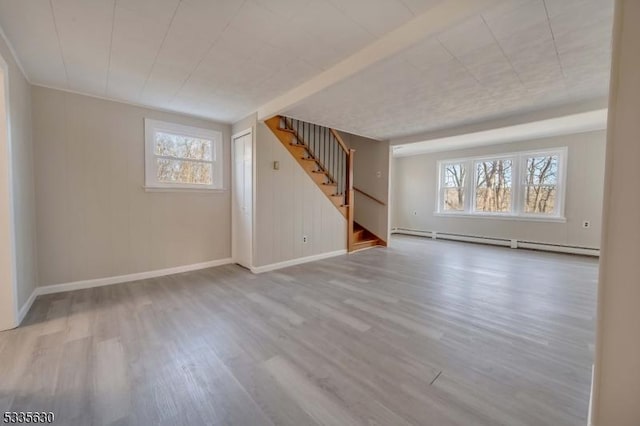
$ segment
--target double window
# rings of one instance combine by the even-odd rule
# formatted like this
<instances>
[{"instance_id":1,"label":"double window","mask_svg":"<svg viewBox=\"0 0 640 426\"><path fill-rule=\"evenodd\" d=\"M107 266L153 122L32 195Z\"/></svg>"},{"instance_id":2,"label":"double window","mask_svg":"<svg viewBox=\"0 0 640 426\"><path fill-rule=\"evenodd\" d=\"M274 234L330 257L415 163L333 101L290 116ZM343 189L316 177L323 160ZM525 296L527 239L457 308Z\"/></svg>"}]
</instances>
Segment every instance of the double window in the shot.
<instances>
[{"instance_id":1,"label":"double window","mask_svg":"<svg viewBox=\"0 0 640 426\"><path fill-rule=\"evenodd\" d=\"M549 151L533 152L522 152L486 157L480 157L439 161L438 201L437 212L443 214L502 216L510 216L536 218L563 219L565 162L567 148L558 148Z\"/></svg>"},{"instance_id":2,"label":"double window","mask_svg":"<svg viewBox=\"0 0 640 426\"><path fill-rule=\"evenodd\" d=\"M217 131L186 126L149 119L145 119L145 155L146 159L145 176L145 188L156 189L223 189L222 150L222 134Z\"/></svg>"}]
</instances>

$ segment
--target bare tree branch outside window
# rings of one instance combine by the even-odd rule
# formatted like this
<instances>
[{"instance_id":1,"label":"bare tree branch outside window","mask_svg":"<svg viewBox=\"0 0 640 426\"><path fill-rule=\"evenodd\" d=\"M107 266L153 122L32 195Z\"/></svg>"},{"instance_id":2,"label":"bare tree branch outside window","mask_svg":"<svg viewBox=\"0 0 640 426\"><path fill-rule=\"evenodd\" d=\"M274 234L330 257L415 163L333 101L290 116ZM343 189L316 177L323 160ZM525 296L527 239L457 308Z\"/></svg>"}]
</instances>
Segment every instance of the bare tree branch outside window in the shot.
<instances>
[{"instance_id":1,"label":"bare tree branch outside window","mask_svg":"<svg viewBox=\"0 0 640 426\"><path fill-rule=\"evenodd\" d=\"M526 162L524 210L527 213L554 213L556 204L558 172L558 155L551 155L549 156L529 157Z\"/></svg>"},{"instance_id":2,"label":"bare tree branch outside window","mask_svg":"<svg viewBox=\"0 0 640 426\"><path fill-rule=\"evenodd\" d=\"M443 207L445 211L460 211L464 210L464 190L466 178L466 170L463 164L457 163L453 163L444 165L444 176L442 200L443 200Z\"/></svg>"},{"instance_id":3,"label":"bare tree branch outside window","mask_svg":"<svg viewBox=\"0 0 640 426\"><path fill-rule=\"evenodd\" d=\"M159 182L166 183L198 184L209 185L213 184L213 170L211 162L213 154L211 140L180 135L163 132L155 132L155 151L157 167L157 178Z\"/></svg>"},{"instance_id":4,"label":"bare tree branch outside window","mask_svg":"<svg viewBox=\"0 0 640 426\"><path fill-rule=\"evenodd\" d=\"M511 211L512 177L512 160L509 159L505 160L488 160L476 162L475 210L481 212L498 212L503 213Z\"/></svg>"},{"instance_id":5,"label":"bare tree branch outside window","mask_svg":"<svg viewBox=\"0 0 640 426\"><path fill-rule=\"evenodd\" d=\"M538 152L518 152L497 154L493 157L472 157L464 159L446 160L437 162L440 173L438 183L439 197L438 213L462 213L471 215L498 214L505 216L523 216L531 219L536 216L563 219L563 202L565 190L564 178L567 149L562 147Z\"/></svg>"}]
</instances>

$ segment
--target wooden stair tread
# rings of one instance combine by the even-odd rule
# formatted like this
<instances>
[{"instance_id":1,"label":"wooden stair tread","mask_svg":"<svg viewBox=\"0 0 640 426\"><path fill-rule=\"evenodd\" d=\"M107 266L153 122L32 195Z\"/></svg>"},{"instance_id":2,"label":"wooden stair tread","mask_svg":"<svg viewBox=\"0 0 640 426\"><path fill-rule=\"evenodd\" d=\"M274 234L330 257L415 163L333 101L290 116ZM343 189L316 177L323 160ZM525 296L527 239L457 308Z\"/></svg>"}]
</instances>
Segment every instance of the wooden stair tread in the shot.
<instances>
[{"instance_id":1,"label":"wooden stair tread","mask_svg":"<svg viewBox=\"0 0 640 426\"><path fill-rule=\"evenodd\" d=\"M376 243L376 244L380 241L376 238L370 238L355 242L355 244L360 244L365 245L371 243Z\"/></svg>"},{"instance_id":2,"label":"wooden stair tread","mask_svg":"<svg viewBox=\"0 0 640 426\"><path fill-rule=\"evenodd\" d=\"M375 247L381 245L378 239L373 239L375 240L367 240L358 242L354 242L353 247L354 249L353 252L367 248Z\"/></svg>"},{"instance_id":3,"label":"wooden stair tread","mask_svg":"<svg viewBox=\"0 0 640 426\"><path fill-rule=\"evenodd\" d=\"M324 194L346 219L348 216L350 206L345 205L345 198L346 194L336 194L337 190L337 186L330 177L329 173L323 169L318 161L311 153L310 149L298 135L296 131L290 129L283 125L280 116L275 116L265 121L265 123L296 161L311 178L315 184L319 186Z\"/></svg>"},{"instance_id":4,"label":"wooden stair tread","mask_svg":"<svg viewBox=\"0 0 640 426\"><path fill-rule=\"evenodd\" d=\"M265 121L265 123L308 175L327 197L330 201L348 221L353 221L353 192L348 191L337 195L338 185L331 173L324 169L320 162L313 154L312 150L299 135L296 131L283 124L281 116L275 116ZM349 226L351 230L348 243L348 251L355 251L377 246L386 246L386 242L380 239L375 235L357 223L352 222ZM332 133L340 144L350 162L347 166L347 175L353 166L353 150L347 147L334 130L330 129ZM350 178L346 178L348 183Z\"/></svg>"}]
</instances>

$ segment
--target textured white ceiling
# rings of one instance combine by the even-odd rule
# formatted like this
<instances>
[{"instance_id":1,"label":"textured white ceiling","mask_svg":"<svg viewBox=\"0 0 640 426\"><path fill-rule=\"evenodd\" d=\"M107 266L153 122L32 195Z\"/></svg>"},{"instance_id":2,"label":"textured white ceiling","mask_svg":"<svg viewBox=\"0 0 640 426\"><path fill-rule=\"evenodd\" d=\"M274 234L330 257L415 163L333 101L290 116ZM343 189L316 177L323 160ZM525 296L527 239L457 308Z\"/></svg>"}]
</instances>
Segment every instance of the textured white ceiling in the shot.
<instances>
[{"instance_id":1,"label":"textured white ceiling","mask_svg":"<svg viewBox=\"0 0 640 426\"><path fill-rule=\"evenodd\" d=\"M262 104L329 67L436 4L438 0L0 0L0 25L13 45L28 76L33 83L203 116L224 121L232 121L254 111Z\"/></svg>"},{"instance_id":2,"label":"textured white ceiling","mask_svg":"<svg viewBox=\"0 0 640 426\"><path fill-rule=\"evenodd\" d=\"M443 0L0 0L0 25L9 38L32 83L232 122L256 110L262 105L316 76L418 15L429 12ZM367 68L311 96L286 111L289 115L354 133L382 139L392 138L605 96L608 88L613 0L504 0L494 7Z\"/></svg>"},{"instance_id":3,"label":"textured white ceiling","mask_svg":"<svg viewBox=\"0 0 640 426\"><path fill-rule=\"evenodd\" d=\"M443 128L457 126L513 114L607 96L608 91L613 0L509 0L457 25L434 37L423 40L407 50L381 61L365 70L309 97L286 111L287 115L374 138L387 139Z\"/></svg>"}]
</instances>

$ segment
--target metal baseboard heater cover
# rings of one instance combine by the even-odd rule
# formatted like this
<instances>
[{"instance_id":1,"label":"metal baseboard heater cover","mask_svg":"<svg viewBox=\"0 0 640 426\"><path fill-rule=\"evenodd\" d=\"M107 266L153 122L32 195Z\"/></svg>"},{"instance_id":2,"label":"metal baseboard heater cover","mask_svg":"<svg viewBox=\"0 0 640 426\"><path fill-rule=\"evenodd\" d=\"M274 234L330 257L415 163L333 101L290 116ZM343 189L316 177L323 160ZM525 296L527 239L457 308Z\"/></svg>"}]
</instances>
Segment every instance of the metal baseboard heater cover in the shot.
<instances>
[{"instance_id":1,"label":"metal baseboard heater cover","mask_svg":"<svg viewBox=\"0 0 640 426\"><path fill-rule=\"evenodd\" d=\"M450 233L403 228L393 228L391 234L401 234L428 237L434 239L440 239L485 244L516 248L530 249L544 251L574 254L593 256L599 257L601 251L595 248L574 246L510 239L470 235Z\"/></svg>"}]
</instances>

